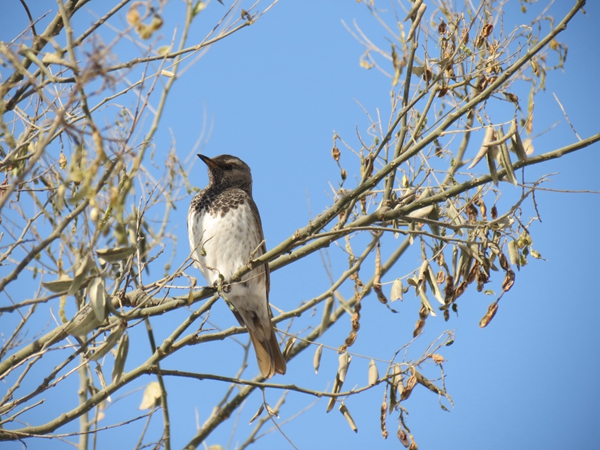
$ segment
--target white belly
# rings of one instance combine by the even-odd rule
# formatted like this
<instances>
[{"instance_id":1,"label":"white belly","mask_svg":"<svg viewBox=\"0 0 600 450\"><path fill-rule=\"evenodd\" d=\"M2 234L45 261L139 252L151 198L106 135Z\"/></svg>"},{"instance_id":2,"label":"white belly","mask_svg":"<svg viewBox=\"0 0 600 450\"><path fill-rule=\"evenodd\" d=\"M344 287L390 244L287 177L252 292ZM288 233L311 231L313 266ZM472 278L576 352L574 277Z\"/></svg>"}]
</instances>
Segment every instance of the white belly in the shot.
<instances>
[{"instance_id":1,"label":"white belly","mask_svg":"<svg viewBox=\"0 0 600 450\"><path fill-rule=\"evenodd\" d=\"M241 205L237 208L229 210L225 217L215 217L208 214L202 214L201 220L197 220L198 214L189 215L188 231L192 256L197 267L210 285L219 280L219 275L223 275L224 281L229 281L233 275L250 261L251 257L256 258L262 254L261 248L257 250L261 242L259 233L255 228L248 225L256 223L252 211L248 205ZM242 279L246 279L252 274L248 274Z\"/></svg>"}]
</instances>

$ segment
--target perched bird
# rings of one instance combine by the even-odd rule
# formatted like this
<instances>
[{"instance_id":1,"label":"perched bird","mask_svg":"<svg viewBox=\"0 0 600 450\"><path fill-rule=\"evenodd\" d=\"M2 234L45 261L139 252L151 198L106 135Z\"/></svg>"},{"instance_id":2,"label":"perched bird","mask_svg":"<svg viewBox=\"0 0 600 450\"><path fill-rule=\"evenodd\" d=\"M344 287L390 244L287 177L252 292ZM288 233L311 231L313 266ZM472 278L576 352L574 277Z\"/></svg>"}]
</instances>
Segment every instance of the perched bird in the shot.
<instances>
[{"instance_id":1,"label":"perched bird","mask_svg":"<svg viewBox=\"0 0 600 450\"><path fill-rule=\"evenodd\" d=\"M199 154L200 159L208 166L209 181L208 186L195 195L191 202L188 214L188 233L192 254L195 264L210 285L218 286L224 282L230 282L233 275L248 264L250 260L260 256L266 252L261 221L257 207L252 197L252 178L249 166L237 157L229 155L222 155L211 158ZM259 368L263 377L270 378L276 373L285 374L286 364L279 347L271 321L271 310L269 304L270 273L268 263L255 268L238 281L224 286L223 295L235 309L234 313L238 321L247 328L255 350Z\"/></svg>"}]
</instances>

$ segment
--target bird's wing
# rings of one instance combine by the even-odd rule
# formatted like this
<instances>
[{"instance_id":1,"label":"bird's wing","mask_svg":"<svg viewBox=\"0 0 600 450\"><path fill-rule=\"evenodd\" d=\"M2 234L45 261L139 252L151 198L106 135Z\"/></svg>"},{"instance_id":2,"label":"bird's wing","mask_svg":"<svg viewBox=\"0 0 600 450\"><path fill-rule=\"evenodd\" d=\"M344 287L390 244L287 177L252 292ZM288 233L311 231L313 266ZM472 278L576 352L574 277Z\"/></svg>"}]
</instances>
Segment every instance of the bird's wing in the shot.
<instances>
[{"instance_id":1,"label":"bird's wing","mask_svg":"<svg viewBox=\"0 0 600 450\"><path fill-rule=\"evenodd\" d=\"M262 243L261 245L260 254L256 254L257 257L267 252L266 244L264 241L264 236L261 219L259 213L258 208L255 203L251 196L249 196L249 204L253 213L254 218L258 227L260 235L259 238ZM268 301L270 289L270 274L269 263L264 264L266 291L267 303L268 305Z\"/></svg>"}]
</instances>

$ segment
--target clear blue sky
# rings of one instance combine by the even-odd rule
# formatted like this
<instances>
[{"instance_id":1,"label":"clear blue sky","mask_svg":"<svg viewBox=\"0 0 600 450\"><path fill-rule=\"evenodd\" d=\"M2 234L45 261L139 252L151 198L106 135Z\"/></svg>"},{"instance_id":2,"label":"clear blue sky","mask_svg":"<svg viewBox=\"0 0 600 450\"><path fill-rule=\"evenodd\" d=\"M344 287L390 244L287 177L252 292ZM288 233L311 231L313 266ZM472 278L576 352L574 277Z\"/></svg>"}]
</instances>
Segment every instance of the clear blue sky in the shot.
<instances>
[{"instance_id":1,"label":"clear blue sky","mask_svg":"<svg viewBox=\"0 0 600 450\"><path fill-rule=\"evenodd\" d=\"M599 269L600 244L596 235L600 221L600 196L591 194L540 193L536 196L543 223L533 225L534 246L547 261L533 261L517 274L517 283L503 299L497 316L485 330L477 326L491 299L470 290L461 301L460 315L447 323L432 317L415 348L422 349L446 329L455 330L456 343L444 351L447 388L456 405L447 412L442 411L434 394L418 386L406 405L410 413L408 423L421 449L455 448L518 449L596 448L600 439L600 394L595 381L600 371L598 359L600 302L596 280ZM363 131L369 123L357 101L371 112L378 107L389 110L389 80L376 72L358 67L362 48L341 24L356 21L367 34L382 43L383 32L359 2L313 1L282 1L254 25L217 44L176 82L156 141L158 151L168 149L174 137L180 157L189 154L203 128L203 115L207 116L211 132L201 151L209 156L231 152L251 165L255 181L254 196L260 209L269 248L290 235L330 203L329 181L337 180L338 170L330 155L333 131L352 141L357 127ZM569 46L566 69L549 74L546 91L538 99L534 134L560 123L534 142L536 153L553 150L576 140L551 93L557 94L581 138L600 131L598 86L600 27L600 5L590 0L586 16L578 16L558 39ZM382 389L346 400L360 431L353 434L337 410L325 415L326 400L320 400L312 408L282 428L298 448L399 448L393 419L388 422L390 437L383 441L378 427ZM388 359L390 351L410 339L417 314L413 304L398 305L399 315L390 314L371 296L365 300L360 338L352 351ZM219 383L169 380L171 409L184 414L173 426L173 448L179 448L193 436L197 409L201 423L210 413ZM317 254L305 261L272 274L271 301L286 309L320 293L329 285ZM528 181L553 172L553 189L599 190L600 146L596 146L526 171ZM272 381L329 390L335 376L337 354L325 351L319 375L313 375L311 350L290 363L285 378L277 377ZM182 355L166 360L162 367L203 372L220 371L219 356L238 347L219 342L185 350ZM26 24L26 18L15 0L0 20L0 40L8 40ZM261 403L260 393L256 391L246 404L231 445L243 441L252 427L246 424ZM183 260L188 254L185 220L188 198L180 202L172 227L179 237L178 256ZM283 421L315 400L291 392L280 416ZM346 387L365 383L368 360L354 359ZM336 348L348 332L348 320L343 320L322 341ZM207 443L227 446L236 416L210 437ZM258 442L256 448L290 448L284 438L276 431ZM187 312L155 319L154 327L167 333ZM200 18L189 39L193 44L203 36L213 15L207 9L207 19ZM165 29L171 29L183 7L179 1L166 8ZM194 160L190 180L199 187L207 182L204 166ZM230 314L221 304L210 317L222 327L234 322ZM561 18L575 1L557 1L548 13ZM416 254L401 262L397 273L404 274L419 264ZM109 440L130 438L111 432L98 448L107 448ZM43 1L29 2L35 15L44 11ZM124 401L136 409L140 399L134 395ZM271 405L277 401L278 392L266 392ZM247 379L256 372L255 362L251 360ZM510 14L505 18L507 25L519 14ZM209 10L223 8L216 2L210 3ZM147 343L142 341L140 353L148 352ZM219 373L233 375L229 367ZM153 426L160 427L158 415Z\"/></svg>"}]
</instances>

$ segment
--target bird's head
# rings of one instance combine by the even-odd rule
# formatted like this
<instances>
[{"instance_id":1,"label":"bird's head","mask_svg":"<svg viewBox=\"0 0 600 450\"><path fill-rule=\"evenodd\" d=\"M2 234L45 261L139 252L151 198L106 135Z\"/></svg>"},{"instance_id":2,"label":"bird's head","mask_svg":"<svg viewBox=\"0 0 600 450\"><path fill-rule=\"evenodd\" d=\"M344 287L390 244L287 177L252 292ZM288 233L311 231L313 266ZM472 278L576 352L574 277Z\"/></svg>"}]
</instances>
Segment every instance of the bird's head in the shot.
<instances>
[{"instance_id":1,"label":"bird's head","mask_svg":"<svg viewBox=\"0 0 600 450\"><path fill-rule=\"evenodd\" d=\"M251 193L252 179L250 168L247 164L237 157L230 155L220 155L213 158L198 154L198 157L207 165L209 174L209 180L211 185L219 186L236 187L246 190Z\"/></svg>"}]
</instances>

